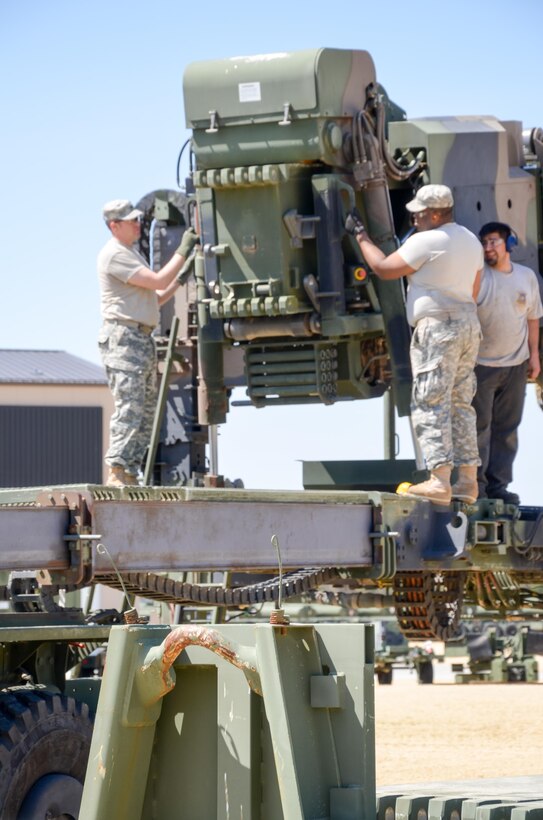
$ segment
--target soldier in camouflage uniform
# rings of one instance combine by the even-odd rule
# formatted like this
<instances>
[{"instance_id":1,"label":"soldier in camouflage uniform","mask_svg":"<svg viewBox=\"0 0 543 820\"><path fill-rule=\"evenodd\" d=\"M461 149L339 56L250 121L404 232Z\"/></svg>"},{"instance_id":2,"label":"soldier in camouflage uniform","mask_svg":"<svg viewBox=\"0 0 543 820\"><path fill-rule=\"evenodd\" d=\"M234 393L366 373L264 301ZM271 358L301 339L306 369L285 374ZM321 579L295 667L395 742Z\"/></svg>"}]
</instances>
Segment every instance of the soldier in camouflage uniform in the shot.
<instances>
[{"instance_id":1,"label":"soldier in camouflage uniform","mask_svg":"<svg viewBox=\"0 0 543 820\"><path fill-rule=\"evenodd\" d=\"M150 270L146 261L133 246L139 238L141 213L128 200L115 200L104 205L103 217L112 235L98 256L98 274L101 292L101 308L103 323L99 336L99 347L115 403L115 410L111 418L109 448L104 459L109 468L107 484L111 486L135 485L145 452L149 444L153 419L157 398L157 365L155 344L152 334L159 321L159 306L171 298L184 277L183 266L198 240L192 228L186 229L181 243L170 261L157 272Z\"/></svg>"},{"instance_id":2,"label":"soldier in camouflage uniform","mask_svg":"<svg viewBox=\"0 0 543 820\"><path fill-rule=\"evenodd\" d=\"M355 236L366 261L379 277L386 280L408 276L407 308L408 320L414 329L411 344L413 383L411 412L416 435L431 476L429 480L410 487L406 494L448 505L453 496L473 504L477 497L477 466L479 462L475 414L471 405L476 385L474 371L480 339L480 331L475 302L483 266L483 253L477 237L452 220L453 198L450 189L443 185L426 185L421 188L413 200L407 204L417 230L398 250L387 256L372 242L356 213L349 214L345 226L347 231ZM458 481L452 489L450 479L453 466L458 467Z\"/></svg>"}]
</instances>

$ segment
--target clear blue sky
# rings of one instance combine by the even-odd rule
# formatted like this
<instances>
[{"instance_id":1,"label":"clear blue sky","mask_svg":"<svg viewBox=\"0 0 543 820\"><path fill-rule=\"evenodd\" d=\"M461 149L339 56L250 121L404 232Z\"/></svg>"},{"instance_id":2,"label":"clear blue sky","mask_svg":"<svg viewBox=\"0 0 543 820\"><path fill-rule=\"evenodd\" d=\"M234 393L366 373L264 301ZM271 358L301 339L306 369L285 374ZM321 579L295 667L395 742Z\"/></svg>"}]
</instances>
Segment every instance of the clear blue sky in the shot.
<instances>
[{"instance_id":1,"label":"clear blue sky","mask_svg":"<svg viewBox=\"0 0 543 820\"><path fill-rule=\"evenodd\" d=\"M2 198L0 229L3 281L1 346L6 348L61 349L98 363L96 337L100 321L95 256L107 237L100 213L104 201L121 196L135 200L157 188L174 188L177 155L186 137L181 83L186 65L197 60L325 46L370 51L381 83L410 116L487 114L523 121L525 128L543 125L541 50L542 0L427 2L297 2L209 2L118 0L2 0L0 7L0 151ZM383 457L381 401L321 407L268 410L236 409L220 431L220 471L231 478L242 477L248 486L301 487L301 460ZM543 503L540 477L542 416L530 387L514 484L525 503ZM401 457L411 457L411 445L405 425L400 425Z\"/></svg>"}]
</instances>

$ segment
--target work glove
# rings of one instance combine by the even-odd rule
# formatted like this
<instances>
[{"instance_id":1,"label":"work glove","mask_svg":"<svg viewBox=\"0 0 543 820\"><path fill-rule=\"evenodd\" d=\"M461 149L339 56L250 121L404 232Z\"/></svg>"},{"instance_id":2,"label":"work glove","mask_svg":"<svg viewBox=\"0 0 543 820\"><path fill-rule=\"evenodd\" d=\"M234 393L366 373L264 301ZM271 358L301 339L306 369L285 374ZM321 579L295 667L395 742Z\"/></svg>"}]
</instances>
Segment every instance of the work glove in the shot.
<instances>
[{"instance_id":1,"label":"work glove","mask_svg":"<svg viewBox=\"0 0 543 820\"><path fill-rule=\"evenodd\" d=\"M357 236L366 231L359 212L355 207L350 211L349 211L346 217L344 226L347 233L353 236Z\"/></svg>"},{"instance_id":2,"label":"work glove","mask_svg":"<svg viewBox=\"0 0 543 820\"><path fill-rule=\"evenodd\" d=\"M195 259L199 246L195 246L190 253L183 264L181 269L176 276L176 280L180 285L184 285L193 271Z\"/></svg>"},{"instance_id":3,"label":"work glove","mask_svg":"<svg viewBox=\"0 0 543 820\"><path fill-rule=\"evenodd\" d=\"M196 233L193 227L188 227L183 234L182 240L179 246L174 252L186 258L187 258L196 244L200 242L200 237Z\"/></svg>"}]
</instances>

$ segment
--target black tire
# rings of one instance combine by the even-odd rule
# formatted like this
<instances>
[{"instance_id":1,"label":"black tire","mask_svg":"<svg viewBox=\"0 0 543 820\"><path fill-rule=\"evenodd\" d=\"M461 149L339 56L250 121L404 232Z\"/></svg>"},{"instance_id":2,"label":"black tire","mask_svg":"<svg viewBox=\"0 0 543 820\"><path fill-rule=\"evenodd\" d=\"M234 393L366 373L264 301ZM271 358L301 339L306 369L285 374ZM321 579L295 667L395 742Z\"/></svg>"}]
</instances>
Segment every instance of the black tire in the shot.
<instances>
[{"instance_id":1,"label":"black tire","mask_svg":"<svg viewBox=\"0 0 543 820\"><path fill-rule=\"evenodd\" d=\"M381 685L387 685L392 684L393 675L393 671L392 666L391 668L385 669L377 670L376 674L377 674L378 683Z\"/></svg>"},{"instance_id":2,"label":"black tire","mask_svg":"<svg viewBox=\"0 0 543 820\"><path fill-rule=\"evenodd\" d=\"M433 684L434 674L433 664L431 660L420 662L417 666L418 682L421 684Z\"/></svg>"},{"instance_id":3,"label":"black tire","mask_svg":"<svg viewBox=\"0 0 543 820\"><path fill-rule=\"evenodd\" d=\"M512 683L525 682L527 681L526 669L523 665L519 664L513 664L508 668L507 673L507 681Z\"/></svg>"},{"instance_id":4,"label":"black tire","mask_svg":"<svg viewBox=\"0 0 543 820\"><path fill-rule=\"evenodd\" d=\"M87 705L41 689L12 689L0 694L0 820L31 820L35 813L28 813L27 807L39 805L42 809L46 800L52 816L78 817L79 808L74 815L74 801L79 797L77 784L83 784L90 747L93 725ZM48 816L45 810L41 816Z\"/></svg>"},{"instance_id":5,"label":"black tire","mask_svg":"<svg viewBox=\"0 0 543 820\"><path fill-rule=\"evenodd\" d=\"M503 625L498 622L487 621L489 622L484 622L484 626L483 630L485 634L493 634L496 638L503 637L505 633Z\"/></svg>"}]
</instances>

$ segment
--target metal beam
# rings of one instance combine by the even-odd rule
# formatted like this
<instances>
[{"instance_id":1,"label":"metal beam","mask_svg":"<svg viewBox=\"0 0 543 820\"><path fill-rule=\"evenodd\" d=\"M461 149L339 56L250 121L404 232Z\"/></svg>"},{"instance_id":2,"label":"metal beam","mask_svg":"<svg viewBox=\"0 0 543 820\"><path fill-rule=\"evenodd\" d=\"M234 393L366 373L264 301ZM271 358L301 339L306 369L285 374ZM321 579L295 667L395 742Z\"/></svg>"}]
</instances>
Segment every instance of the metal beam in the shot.
<instances>
[{"instance_id":1,"label":"metal beam","mask_svg":"<svg viewBox=\"0 0 543 820\"><path fill-rule=\"evenodd\" d=\"M66 508L9 507L0 509L0 568L5 571L20 570L32 570L37 568L62 569L67 567L69 563L67 547L63 539L68 527L69 513Z\"/></svg>"},{"instance_id":2,"label":"metal beam","mask_svg":"<svg viewBox=\"0 0 543 820\"><path fill-rule=\"evenodd\" d=\"M265 499L262 493L234 490L206 492L202 495L193 491L184 502L152 500L94 502L92 515L94 532L99 533L120 571L266 569L276 566L276 558L270 542L273 534L278 536L284 568L296 568L308 566L368 566L372 564L372 547L369 535L372 528L372 506L367 503L356 503L354 492L349 503L338 503L321 493L294 493L292 500L286 500L286 493L269 494ZM111 573L111 565L106 556L96 554L94 571ZM343 493L343 502L350 495Z\"/></svg>"}]
</instances>

